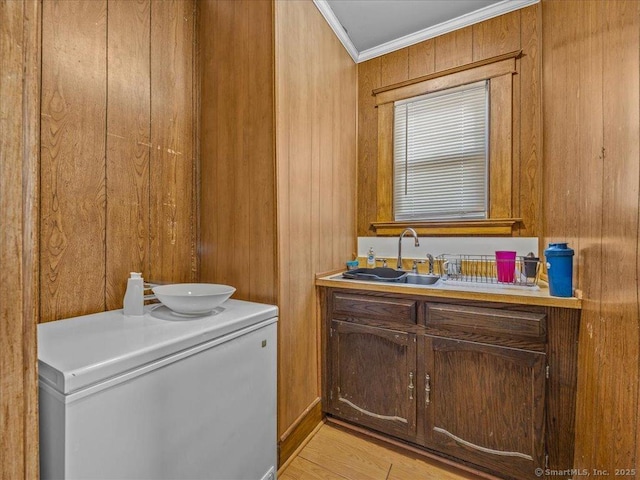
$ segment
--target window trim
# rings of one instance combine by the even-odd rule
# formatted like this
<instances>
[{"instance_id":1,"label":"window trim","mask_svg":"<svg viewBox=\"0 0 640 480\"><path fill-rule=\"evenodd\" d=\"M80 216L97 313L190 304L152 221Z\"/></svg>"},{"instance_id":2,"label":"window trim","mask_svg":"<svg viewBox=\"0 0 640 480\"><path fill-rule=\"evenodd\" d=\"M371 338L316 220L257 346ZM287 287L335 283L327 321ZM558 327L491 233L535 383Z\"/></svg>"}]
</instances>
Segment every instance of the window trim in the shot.
<instances>
[{"instance_id":1,"label":"window trim","mask_svg":"<svg viewBox=\"0 0 640 480\"><path fill-rule=\"evenodd\" d=\"M393 102L437 91L483 80L489 80L490 97L489 114L491 119L489 131L489 200L488 219L484 222L488 225L497 219L511 221L514 225L519 219L512 219L512 139L513 117L513 75L517 73L516 59L522 51L514 52L432 74L409 81L374 90L378 113L377 212L376 221L371 225L378 231L377 225L389 225L393 223ZM396 222L398 226L410 223L452 225L452 231L457 231L463 223L475 224L479 221L471 222L452 220L445 222ZM482 234L474 230L474 234Z\"/></svg>"},{"instance_id":2,"label":"window trim","mask_svg":"<svg viewBox=\"0 0 640 480\"><path fill-rule=\"evenodd\" d=\"M372 93L376 98L376 104L378 105L412 97L422 94L488 79L493 77L502 75L508 72L516 73L515 60L521 56L522 50L512 52L426 75L402 82L374 89ZM447 77L444 81L441 77Z\"/></svg>"}]
</instances>

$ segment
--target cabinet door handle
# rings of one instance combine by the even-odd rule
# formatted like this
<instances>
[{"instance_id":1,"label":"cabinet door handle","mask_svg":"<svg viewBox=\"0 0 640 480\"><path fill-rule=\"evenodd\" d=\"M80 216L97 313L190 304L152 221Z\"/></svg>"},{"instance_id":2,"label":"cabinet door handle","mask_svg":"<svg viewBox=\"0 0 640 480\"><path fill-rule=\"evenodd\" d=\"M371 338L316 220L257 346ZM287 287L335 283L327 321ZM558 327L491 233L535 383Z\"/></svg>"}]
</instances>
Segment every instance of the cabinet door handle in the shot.
<instances>
[{"instance_id":1,"label":"cabinet door handle","mask_svg":"<svg viewBox=\"0 0 640 480\"><path fill-rule=\"evenodd\" d=\"M409 393L409 399L412 400L414 399L414 394L413 396L414 388L414 374L415 373L411 372L409 374L409 387L408 385Z\"/></svg>"},{"instance_id":2,"label":"cabinet door handle","mask_svg":"<svg viewBox=\"0 0 640 480\"><path fill-rule=\"evenodd\" d=\"M430 375L426 373L425 380L425 401L426 405L430 405L430 394L431 390L430 381Z\"/></svg>"}]
</instances>

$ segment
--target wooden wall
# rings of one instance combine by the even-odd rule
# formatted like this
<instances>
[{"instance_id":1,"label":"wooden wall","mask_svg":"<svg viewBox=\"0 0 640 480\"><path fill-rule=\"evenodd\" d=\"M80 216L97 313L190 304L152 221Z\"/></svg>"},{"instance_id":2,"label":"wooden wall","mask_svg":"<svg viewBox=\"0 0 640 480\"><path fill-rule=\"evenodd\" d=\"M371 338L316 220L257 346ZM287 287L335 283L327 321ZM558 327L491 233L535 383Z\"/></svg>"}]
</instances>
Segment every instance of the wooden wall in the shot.
<instances>
[{"instance_id":1,"label":"wooden wall","mask_svg":"<svg viewBox=\"0 0 640 480\"><path fill-rule=\"evenodd\" d=\"M141 270L149 279L179 281L197 278L194 169L197 99L194 86L194 7L192 1L104 0L87 2L49 1L42 4L42 136L38 130L40 2L0 2L1 121L0 138L1 271L0 336L0 477L33 479L37 474L35 327L40 300L43 321L119 306L129 270ZM640 447L638 421L639 284L638 230L639 176L639 4L635 1L545 2L358 65L358 233L364 236L375 213L377 126L371 89L522 47L517 91L520 99L519 142L514 142L514 200L525 222L520 234L543 234L543 243L566 239L576 251L576 285L585 294L580 347L576 466L588 468L634 468ZM203 274L234 283L240 274L249 275L238 293L246 298L278 302L281 309L279 375L279 434L285 439L319 396L314 272L338 267L354 249L356 68L309 2L277 2L275 23L267 21L274 4L267 2L221 2L243 40L225 45L236 49L232 58L210 24L202 27L200 41L225 57L241 78L234 83L202 55L202 72L232 91L236 86L254 100L222 95L204 81L202 139L216 138L225 148L203 141L203 163L216 172L203 174ZM543 25L544 183L540 175L539 47ZM237 229L215 247L213 222L249 225L249 230ZM38 218L37 153L42 155L40 226ZM231 241L242 242L245 234L250 241L251 261ZM243 115L251 126L225 125L231 115ZM229 36L229 17L216 17ZM228 198L215 191L227 185ZM36 293L40 263L40 299ZM539 202L543 183L545 203Z\"/></svg>"},{"instance_id":2,"label":"wooden wall","mask_svg":"<svg viewBox=\"0 0 640 480\"><path fill-rule=\"evenodd\" d=\"M339 268L355 251L356 67L311 1L210 0L198 2L201 85L201 224L200 245L201 281L229 283L237 288L236 298L277 304L279 308L278 430L282 462L320 419L319 358L314 273Z\"/></svg>"},{"instance_id":3,"label":"wooden wall","mask_svg":"<svg viewBox=\"0 0 640 480\"><path fill-rule=\"evenodd\" d=\"M357 67L312 2L297 0L276 2L275 17L276 63L276 129L279 303L281 309L279 363L279 434L286 437L290 428L320 396L319 345L319 317L316 310L315 273L341 268L356 250L355 222L356 170Z\"/></svg>"},{"instance_id":4,"label":"wooden wall","mask_svg":"<svg viewBox=\"0 0 640 480\"><path fill-rule=\"evenodd\" d=\"M196 248L195 155L194 25L195 9L193 0L171 0L159 2L148 0L67 0L43 2L42 33L41 218L40 233L41 255L41 322L121 307L129 271L141 271L145 279L156 281L189 281L197 278Z\"/></svg>"},{"instance_id":5,"label":"wooden wall","mask_svg":"<svg viewBox=\"0 0 640 480\"><path fill-rule=\"evenodd\" d=\"M540 64L539 5L533 5L393 52L358 64L358 168L357 231L359 236L374 235L369 225L376 220L377 198L378 116L371 90L522 49L522 56L517 61L518 74L513 77L513 126L511 143L512 153L511 177L501 181L511 182L512 217L522 218L522 223L514 230L513 235L536 236L541 232L540 83Z\"/></svg>"},{"instance_id":6,"label":"wooden wall","mask_svg":"<svg viewBox=\"0 0 640 480\"><path fill-rule=\"evenodd\" d=\"M37 235L38 179L39 93L40 3L36 0L0 2L0 273L0 389L0 479L33 479L39 476L38 464L36 330L38 308L37 285L38 251Z\"/></svg>"},{"instance_id":7,"label":"wooden wall","mask_svg":"<svg viewBox=\"0 0 640 480\"><path fill-rule=\"evenodd\" d=\"M576 467L607 470L611 477L619 469L637 469L639 438L638 420L639 332L639 225L638 221L640 193L640 98L640 3L634 0L621 1L587 0L580 2L551 0L542 2L543 28L544 228L544 245L553 241L568 241L576 253L575 286L584 293L581 323L575 457Z\"/></svg>"},{"instance_id":8,"label":"wooden wall","mask_svg":"<svg viewBox=\"0 0 640 480\"><path fill-rule=\"evenodd\" d=\"M201 78L200 155L201 183L201 210L200 233L201 281L233 285L237 290L235 298L277 304L275 166L273 1L269 0L211 0L198 2L199 41Z\"/></svg>"}]
</instances>

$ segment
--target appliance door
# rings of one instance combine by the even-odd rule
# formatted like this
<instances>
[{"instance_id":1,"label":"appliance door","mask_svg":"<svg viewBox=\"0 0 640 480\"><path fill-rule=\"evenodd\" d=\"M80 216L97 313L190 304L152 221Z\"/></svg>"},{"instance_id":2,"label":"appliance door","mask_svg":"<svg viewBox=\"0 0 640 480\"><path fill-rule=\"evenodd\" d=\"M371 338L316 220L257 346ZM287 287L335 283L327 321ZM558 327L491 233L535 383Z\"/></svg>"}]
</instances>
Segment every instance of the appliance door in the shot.
<instances>
[{"instance_id":1,"label":"appliance door","mask_svg":"<svg viewBox=\"0 0 640 480\"><path fill-rule=\"evenodd\" d=\"M72 394L65 398L64 437L58 437L57 442L64 442L64 472L46 472L48 461L43 457L43 476L85 479L107 478L112 479L266 479L276 464L276 318L266 322L209 343L175 355L176 361L159 360L158 367L85 396Z\"/></svg>"}]
</instances>

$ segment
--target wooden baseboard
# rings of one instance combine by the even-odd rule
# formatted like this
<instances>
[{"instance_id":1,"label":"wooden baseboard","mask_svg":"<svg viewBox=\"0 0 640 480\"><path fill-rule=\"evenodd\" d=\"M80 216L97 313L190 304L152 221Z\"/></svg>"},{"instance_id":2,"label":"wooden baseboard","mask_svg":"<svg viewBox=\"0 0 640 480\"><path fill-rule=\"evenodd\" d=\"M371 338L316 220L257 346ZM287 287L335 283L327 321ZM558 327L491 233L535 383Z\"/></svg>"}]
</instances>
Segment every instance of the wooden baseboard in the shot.
<instances>
[{"instance_id":1,"label":"wooden baseboard","mask_svg":"<svg viewBox=\"0 0 640 480\"><path fill-rule=\"evenodd\" d=\"M277 472L277 477L278 479L287 468L295 459L299 454L306 446L310 441L326 423L326 419L323 419L311 432L293 452L283 463L279 465Z\"/></svg>"},{"instance_id":2,"label":"wooden baseboard","mask_svg":"<svg viewBox=\"0 0 640 480\"><path fill-rule=\"evenodd\" d=\"M278 467L283 466L286 462L305 440L323 420L323 415L321 403L320 397L313 401L280 438L278 448Z\"/></svg>"}]
</instances>

